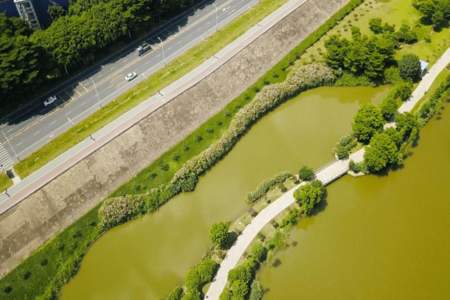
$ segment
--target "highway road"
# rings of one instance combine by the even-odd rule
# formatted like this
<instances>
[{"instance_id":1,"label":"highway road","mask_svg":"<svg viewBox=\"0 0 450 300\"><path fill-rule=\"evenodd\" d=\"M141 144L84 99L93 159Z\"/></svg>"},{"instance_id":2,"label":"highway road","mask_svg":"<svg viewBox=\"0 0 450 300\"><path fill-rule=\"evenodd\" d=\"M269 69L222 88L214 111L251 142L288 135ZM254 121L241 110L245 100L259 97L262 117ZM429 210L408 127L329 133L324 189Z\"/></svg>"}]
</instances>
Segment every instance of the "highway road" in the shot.
<instances>
[{"instance_id":1,"label":"highway road","mask_svg":"<svg viewBox=\"0 0 450 300\"><path fill-rule=\"evenodd\" d=\"M135 43L114 57L95 67L86 75L79 79L64 85L39 101L30 111L19 114L9 119L13 120L0 126L0 157L0 163L7 167L14 161L20 160L75 124L82 120L162 67L168 62L211 34L256 4L259 0L214 0L204 6L173 20L159 31L144 39L151 44L153 49L140 57L136 50L140 43ZM56 95L59 101L50 107L44 107L43 100L49 95ZM133 71L138 74L137 78L129 82L124 79L125 75ZM7 161L5 150L9 154L10 162Z\"/></svg>"}]
</instances>

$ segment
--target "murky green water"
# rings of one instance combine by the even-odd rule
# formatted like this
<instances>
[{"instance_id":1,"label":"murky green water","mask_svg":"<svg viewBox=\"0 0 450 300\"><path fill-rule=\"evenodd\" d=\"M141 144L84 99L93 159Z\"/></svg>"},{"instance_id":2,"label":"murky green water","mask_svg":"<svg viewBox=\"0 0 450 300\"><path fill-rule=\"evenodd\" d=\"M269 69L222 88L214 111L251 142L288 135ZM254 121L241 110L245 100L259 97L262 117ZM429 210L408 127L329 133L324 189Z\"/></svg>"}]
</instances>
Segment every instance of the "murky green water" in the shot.
<instances>
[{"instance_id":1,"label":"murky green water","mask_svg":"<svg viewBox=\"0 0 450 300\"><path fill-rule=\"evenodd\" d=\"M208 238L208 230L213 222L232 220L237 217L246 209L244 200L248 192L254 189L259 182L283 170L296 171L303 164L318 167L332 159L331 150L340 136L350 132L350 121L360 104L370 101L379 101L386 92L387 88L320 88L303 94L282 106L258 122L225 159L220 162L206 175L202 177L195 192L178 196L156 213L116 228L108 233L95 243L84 259L79 273L63 290L61 298L65 300L94 299L104 300L139 299L160 299L181 282L189 267L195 264L199 261L209 245Z\"/></svg>"},{"instance_id":2,"label":"murky green water","mask_svg":"<svg viewBox=\"0 0 450 300\"><path fill-rule=\"evenodd\" d=\"M291 247L277 255L281 262L279 267L268 266L264 267L259 277L265 287L270 289L264 299L397 299L450 299L450 107L447 107L441 120L434 120L423 129L419 145L402 170L393 172L386 177L377 177L373 176L354 179L348 176L334 183L328 188L329 194L327 207L317 215L300 223L297 229L293 231L293 237L298 243L296 247Z\"/></svg>"}]
</instances>

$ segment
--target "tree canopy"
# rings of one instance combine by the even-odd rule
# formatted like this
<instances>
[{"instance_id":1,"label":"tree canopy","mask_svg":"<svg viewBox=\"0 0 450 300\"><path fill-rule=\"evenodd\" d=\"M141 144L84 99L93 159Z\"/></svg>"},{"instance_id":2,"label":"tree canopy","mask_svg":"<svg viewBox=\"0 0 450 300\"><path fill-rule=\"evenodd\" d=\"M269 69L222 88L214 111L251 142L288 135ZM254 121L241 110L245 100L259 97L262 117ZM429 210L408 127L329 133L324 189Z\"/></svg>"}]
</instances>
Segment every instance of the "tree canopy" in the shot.
<instances>
[{"instance_id":1,"label":"tree canopy","mask_svg":"<svg viewBox=\"0 0 450 300\"><path fill-rule=\"evenodd\" d=\"M330 67L347 71L355 75L366 75L369 79L378 81L382 79L384 75L384 69L394 60L393 57L395 47L395 43L394 39L387 36L375 36L369 37L361 34L358 28L352 27L352 39L341 38L335 35L330 37L325 44L327 52L327 62Z\"/></svg>"},{"instance_id":2,"label":"tree canopy","mask_svg":"<svg viewBox=\"0 0 450 300\"><path fill-rule=\"evenodd\" d=\"M367 167L370 172L378 173L387 169L388 167L395 166L398 162L399 155L397 145L393 138L392 138L390 134L384 132L382 133L377 133L371 140L368 146L365 151L364 158Z\"/></svg>"},{"instance_id":3,"label":"tree canopy","mask_svg":"<svg viewBox=\"0 0 450 300\"><path fill-rule=\"evenodd\" d=\"M294 197L299 205L303 210L306 215L310 215L313 211L317 204L324 200L326 196L326 190L322 183L318 180L315 180L310 183L300 186L294 193Z\"/></svg>"},{"instance_id":4,"label":"tree canopy","mask_svg":"<svg viewBox=\"0 0 450 300\"><path fill-rule=\"evenodd\" d=\"M420 61L417 55L413 54L405 54L400 60L398 63L400 74L400 75L403 79L408 80L415 82L421 79L421 68Z\"/></svg>"},{"instance_id":5,"label":"tree canopy","mask_svg":"<svg viewBox=\"0 0 450 300\"><path fill-rule=\"evenodd\" d=\"M384 125L383 117L379 109L375 106L371 104L364 104L359 110L355 116L353 122L352 127L354 135L360 143L361 142L367 144L370 140L374 134L382 130Z\"/></svg>"},{"instance_id":6,"label":"tree canopy","mask_svg":"<svg viewBox=\"0 0 450 300\"><path fill-rule=\"evenodd\" d=\"M221 223L217 223L213 224L210 230L209 234L210 238L214 245L215 245L223 249L227 248L230 242L229 224L228 223L220 222Z\"/></svg>"},{"instance_id":7,"label":"tree canopy","mask_svg":"<svg viewBox=\"0 0 450 300\"><path fill-rule=\"evenodd\" d=\"M426 24L432 24L435 30L439 30L445 27L449 26L450 14L450 0L414 0L413 5L416 9L420 11L422 15L422 21Z\"/></svg>"}]
</instances>

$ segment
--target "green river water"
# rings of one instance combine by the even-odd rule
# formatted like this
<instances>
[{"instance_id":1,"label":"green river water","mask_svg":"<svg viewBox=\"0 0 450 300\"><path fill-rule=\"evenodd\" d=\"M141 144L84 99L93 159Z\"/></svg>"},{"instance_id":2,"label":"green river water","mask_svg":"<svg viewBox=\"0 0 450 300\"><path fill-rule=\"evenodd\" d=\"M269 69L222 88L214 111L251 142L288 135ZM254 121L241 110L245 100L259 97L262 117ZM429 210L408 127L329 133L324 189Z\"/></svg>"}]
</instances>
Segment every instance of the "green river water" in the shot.
<instances>
[{"instance_id":1,"label":"green river water","mask_svg":"<svg viewBox=\"0 0 450 300\"><path fill-rule=\"evenodd\" d=\"M329 186L327 205L323 211L310 219L301 221L292 234L293 245L279 253L271 264L264 266L258 277L264 286L269 289L265 299L394 299L398 300L409 299L450 299L450 115L450 110L448 106L440 120L433 120L422 130L419 145L405 163L405 167L384 177L368 176L360 178L345 177ZM282 263L274 268L274 261Z\"/></svg>"},{"instance_id":2,"label":"green river water","mask_svg":"<svg viewBox=\"0 0 450 300\"><path fill-rule=\"evenodd\" d=\"M201 179L194 192L177 196L157 212L111 230L92 246L85 257L78 273L63 290L61 296L63 300L86 300L159 299L167 295L176 285L181 283L188 269L199 261L209 246L208 230L214 222L233 220L246 210L245 199L248 192L254 190L258 183L284 170L296 172L303 163L316 168L328 162L333 158L332 149L339 138L350 132L352 117L360 105L369 101L379 102L388 90L384 87L378 88L362 88L321 88L306 92L283 105L257 123L226 157Z\"/></svg>"}]
</instances>

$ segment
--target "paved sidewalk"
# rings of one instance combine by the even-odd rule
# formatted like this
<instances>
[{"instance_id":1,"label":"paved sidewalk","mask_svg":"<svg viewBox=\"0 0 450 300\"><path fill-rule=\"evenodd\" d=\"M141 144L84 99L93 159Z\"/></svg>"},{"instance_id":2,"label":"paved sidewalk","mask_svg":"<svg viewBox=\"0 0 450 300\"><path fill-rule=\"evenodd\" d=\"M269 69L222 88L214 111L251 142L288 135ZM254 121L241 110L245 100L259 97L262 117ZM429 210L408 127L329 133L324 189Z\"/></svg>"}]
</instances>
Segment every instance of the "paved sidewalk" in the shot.
<instances>
[{"instance_id":1,"label":"paved sidewalk","mask_svg":"<svg viewBox=\"0 0 450 300\"><path fill-rule=\"evenodd\" d=\"M25 178L18 184L8 189L7 193L0 194L0 215L19 203L64 172L92 153L96 151L153 112L157 110L185 91L192 87L216 70L242 50L304 3L307 0L291 0L250 29L241 36L191 72L162 90L158 93L121 116L61 155L34 173Z\"/></svg>"},{"instance_id":2,"label":"paved sidewalk","mask_svg":"<svg viewBox=\"0 0 450 300\"><path fill-rule=\"evenodd\" d=\"M293 195L296 189L306 183L301 183L287 192L260 212L242 232L237 239L234 245L230 248L206 294L204 299L213 300L218 300L227 283L229 271L235 267L247 248L256 237L259 232L275 217L291 205L296 202ZM401 113L406 112L410 112L431 86L433 82L439 74L450 62L450 47L441 57L424 77L412 94L409 100L404 103L398 110ZM349 171L349 163L351 160L357 163L363 161L364 157L365 149L363 148L350 155L349 159L333 161L316 172L316 178L326 185L341 177Z\"/></svg>"}]
</instances>

